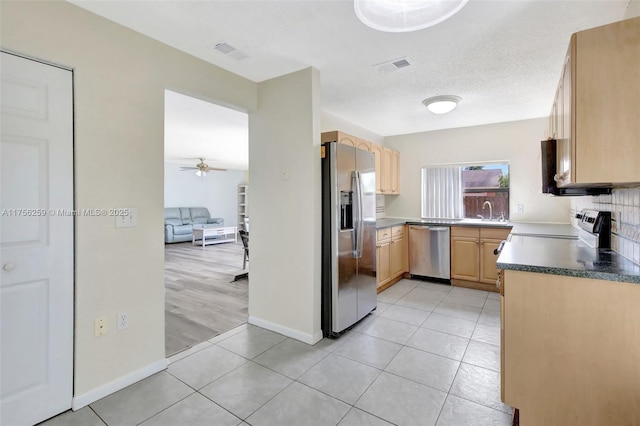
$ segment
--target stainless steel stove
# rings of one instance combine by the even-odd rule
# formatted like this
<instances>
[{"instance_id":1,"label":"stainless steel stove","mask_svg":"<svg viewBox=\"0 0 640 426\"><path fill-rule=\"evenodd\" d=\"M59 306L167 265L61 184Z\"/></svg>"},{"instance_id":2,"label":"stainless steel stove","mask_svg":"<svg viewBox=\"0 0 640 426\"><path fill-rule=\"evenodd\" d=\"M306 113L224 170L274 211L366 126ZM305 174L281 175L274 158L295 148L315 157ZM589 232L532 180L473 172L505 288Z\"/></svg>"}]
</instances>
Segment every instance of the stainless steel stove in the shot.
<instances>
[{"instance_id":1,"label":"stainless steel stove","mask_svg":"<svg viewBox=\"0 0 640 426\"><path fill-rule=\"evenodd\" d=\"M590 247L607 249L611 248L611 212L588 209L584 209L575 216L579 221L579 240Z\"/></svg>"}]
</instances>

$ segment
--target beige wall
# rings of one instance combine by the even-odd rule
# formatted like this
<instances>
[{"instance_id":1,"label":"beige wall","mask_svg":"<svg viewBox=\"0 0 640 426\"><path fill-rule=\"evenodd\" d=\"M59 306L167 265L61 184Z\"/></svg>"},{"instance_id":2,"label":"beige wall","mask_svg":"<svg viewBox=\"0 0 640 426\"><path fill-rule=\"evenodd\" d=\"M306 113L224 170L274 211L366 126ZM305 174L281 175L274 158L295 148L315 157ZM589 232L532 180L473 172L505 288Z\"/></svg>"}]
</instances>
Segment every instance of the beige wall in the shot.
<instances>
[{"instance_id":1,"label":"beige wall","mask_svg":"<svg viewBox=\"0 0 640 426\"><path fill-rule=\"evenodd\" d=\"M320 230L321 226L320 195L320 112L318 102L320 90L319 75L316 69L310 68L258 84L258 113L249 117L249 147L251 214L251 247L249 303L250 322L313 344L320 338Z\"/></svg>"},{"instance_id":2,"label":"beige wall","mask_svg":"<svg viewBox=\"0 0 640 426\"><path fill-rule=\"evenodd\" d=\"M75 202L78 209L124 207L138 207L140 224L135 228L116 229L112 217L77 217L76 224L75 395L85 396L85 400L113 387L112 383L164 360L163 196L164 90L168 89L254 112L257 105L256 84L94 15L66 2L1 1L1 40L3 48L74 68L75 134ZM108 335L93 337L93 322L99 316L108 316ZM128 312L129 329L116 331L117 312Z\"/></svg>"},{"instance_id":3,"label":"beige wall","mask_svg":"<svg viewBox=\"0 0 640 426\"><path fill-rule=\"evenodd\" d=\"M554 197L541 194L541 165L540 142L543 138L546 118L461 128L420 133L385 138L385 145L401 152L400 176L401 194L397 196L386 196L386 217L420 217L421 191L421 169L424 165L504 160L510 163L510 208L512 221L528 221L568 223L569 202L567 197ZM524 204L524 212L519 214L515 211L516 204Z\"/></svg>"}]
</instances>

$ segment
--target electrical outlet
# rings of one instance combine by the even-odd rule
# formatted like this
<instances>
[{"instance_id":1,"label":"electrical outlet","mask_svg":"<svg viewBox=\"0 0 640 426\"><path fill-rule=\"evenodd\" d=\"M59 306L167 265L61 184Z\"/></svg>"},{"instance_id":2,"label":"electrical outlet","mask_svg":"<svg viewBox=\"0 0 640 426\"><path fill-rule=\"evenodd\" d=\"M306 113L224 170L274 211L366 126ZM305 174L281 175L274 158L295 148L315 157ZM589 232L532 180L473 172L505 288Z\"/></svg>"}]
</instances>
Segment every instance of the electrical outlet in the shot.
<instances>
[{"instance_id":1,"label":"electrical outlet","mask_svg":"<svg viewBox=\"0 0 640 426\"><path fill-rule=\"evenodd\" d=\"M523 213L524 211L524 205L522 204L516 204L516 209L517 213Z\"/></svg>"},{"instance_id":2,"label":"electrical outlet","mask_svg":"<svg viewBox=\"0 0 640 426\"><path fill-rule=\"evenodd\" d=\"M118 316L118 324L117 326L118 330L122 330L128 328L128 314L126 313L119 313Z\"/></svg>"},{"instance_id":3,"label":"electrical outlet","mask_svg":"<svg viewBox=\"0 0 640 426\"><path fill-rule=\"evenodd\" d=\"M107 333L107 318L105 317L100 317L95 320L94 327L94 333L96 337L99 336L106 335Z\"/></svg>"}]
</instances>

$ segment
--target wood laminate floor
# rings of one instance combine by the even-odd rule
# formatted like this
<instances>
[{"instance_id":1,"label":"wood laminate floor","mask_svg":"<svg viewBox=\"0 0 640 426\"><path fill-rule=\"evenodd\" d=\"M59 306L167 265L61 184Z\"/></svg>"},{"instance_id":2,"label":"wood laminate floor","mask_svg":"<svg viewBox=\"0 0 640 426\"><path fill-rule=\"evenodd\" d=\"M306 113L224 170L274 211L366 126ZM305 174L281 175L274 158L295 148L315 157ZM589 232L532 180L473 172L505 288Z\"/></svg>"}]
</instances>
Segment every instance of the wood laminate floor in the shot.
<instances>
[{"instance_id":1,"label":"wood laminate floor","mask_svg":"<svg viewBox=\"0 0 640 426\"><path fill-rule=\"evenodd\" d=\"M204 249L200 246L193 246L191 242L165 244L165 350L168 357L227 331L246 322L248 313L248 277L233 282L236 275L242 272L243 250L241 242L208 245Z\"/></svg>"}]
</instances>

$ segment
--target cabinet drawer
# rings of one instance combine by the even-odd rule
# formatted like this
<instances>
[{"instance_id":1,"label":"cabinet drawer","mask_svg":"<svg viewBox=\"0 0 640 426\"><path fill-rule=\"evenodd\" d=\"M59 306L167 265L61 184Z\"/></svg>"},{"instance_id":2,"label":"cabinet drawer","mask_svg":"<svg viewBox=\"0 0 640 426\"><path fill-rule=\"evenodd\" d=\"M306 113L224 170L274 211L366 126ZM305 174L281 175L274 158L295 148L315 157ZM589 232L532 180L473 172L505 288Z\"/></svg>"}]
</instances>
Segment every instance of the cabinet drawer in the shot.
<instances>
[{"instance_id":1,"label":"cabinet drawer","mask_svg":"<svg viewBox=\"0 0 640 426\"><path fill-rule=\"evenodd\" d=\"M480 228L476 227L468 227L451 227L451 237L457 237L474 238L478 239L480 234Z\"/></svg>"},{"instance_id":2,"label":"cabinet drawer","mask_svg":"<svg viewBox=\"0 0 640 426\"><path fill-rule=\"evenodd\" d=\"M395 226L391 228L392 230L392 237L397 237L405 235L405 227L404 225L402 226Z\"/></svg>"},{"instance_id":3,"label":"cabinet drawer","mask_svg":"<svg viewBox=\"0 0 640 426\"><path fill-rule=\"evenodd\" d=\"M480 228L480 235L481 239L490 239L503 240L507 239L510 232L511 228Z\"/></svg>"},{"instance_id":4,"label":"cabinet drawer","mask_svg":"<svg viewBox=\"0 0 640 426\"><path fill-rule=\"evenodd\" d=\"M378 242L390 239L392 234L392 229L390 226L389 228L385 228L377 230L377 240Z\"/></svg>"}]
</instances>

